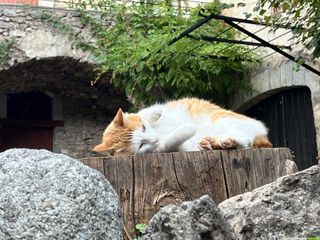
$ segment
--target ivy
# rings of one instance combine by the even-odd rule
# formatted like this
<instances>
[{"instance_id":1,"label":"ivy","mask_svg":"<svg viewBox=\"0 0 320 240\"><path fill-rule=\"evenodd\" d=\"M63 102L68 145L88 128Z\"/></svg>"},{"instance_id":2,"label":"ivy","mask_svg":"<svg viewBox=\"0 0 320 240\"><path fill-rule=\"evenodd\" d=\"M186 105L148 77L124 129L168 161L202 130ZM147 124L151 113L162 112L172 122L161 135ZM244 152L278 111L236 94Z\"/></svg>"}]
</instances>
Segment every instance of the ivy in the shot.
<instances>
[{"instance_id":1,"label":"ivy","mask_svg":"<svg viewBox=\"0 0 320 240\"><path fill-rule=\"evenodd\" d=\"M9 64L8 63L10 59L10 51L13 46L15 42L15 39L13 38L9 39L7 39L0 41L0 69L2 69L6 67L8 67Z\"/></svg>"},{"instance_id":2,"label":"ivy","mask_svg":"<svg viewBox=\"0 0 320 240\"><path fill-rule=\"evenodd\" d=\"M88 42L80 36L79 32L77 33L71 25L61 20L61 17L56 16L47 11L43 11L40 15L41 20L45 21L51 25L51 26L59 31L63 34L67 36L68 38L74 42L75 47L85 50L87 50L87 48Z\"/></svg>"},{"instance_id":3,"label":"ivy","mask_svg":"<svg viewBox=\"0 0 320 240\"><path fill-rule=\"evenodd\" d=\"M250 88L247 81L243 80L243 74L256 65L255 54L245 47L237 45L229 45L222 43L210 43L185 37L170 46L168 44L172 39L201 19L198 14L201 7L205 7L208 13L219 13L230 5L214 2L191 10L183 9L183 14L178 14L171 1L158 0L128 4L122 4L107 0L100 1L81 1L76 5L80 11L83 21L90 25L93 34L97 40L94 45L87 44L86 49L91 51L98 65L96 69L99 76L112 72L111 83L125 91L130 100L137 104L148 104L159 101L186 96L195 96L209 99L222 104L226 104L229 97L236 92ZM228 26L219 21L210 21L210 23L199 28L191 34L196 37L205 35L214 36L220 34L219 37L232 39L236 38L236 32L231 29L227 31ZM99 11L99 17L87 13L88 8ZM112 23L109 27L107 23Z\"/></svg>"},{"instance_id":4,"label":"ivy","mask_svg":"<svg viewBox=\"0 0 320 240\"><path fill-rule=\"evenodd\" d=\"M320 23L319 19L320 9L320 4L319 0L259 0L254 10L258 11L264 21L271 24L274 29L278 29L280 24L285 26L289 25L294 27L293 32L294 37L298 39L299 43L302 43L305 49L308 49L311 53L311 59L315 60L320 57ZM271 15L267 12L262 10L271 7L279 9L279 14Z\"/></svg>"}]
</instances>

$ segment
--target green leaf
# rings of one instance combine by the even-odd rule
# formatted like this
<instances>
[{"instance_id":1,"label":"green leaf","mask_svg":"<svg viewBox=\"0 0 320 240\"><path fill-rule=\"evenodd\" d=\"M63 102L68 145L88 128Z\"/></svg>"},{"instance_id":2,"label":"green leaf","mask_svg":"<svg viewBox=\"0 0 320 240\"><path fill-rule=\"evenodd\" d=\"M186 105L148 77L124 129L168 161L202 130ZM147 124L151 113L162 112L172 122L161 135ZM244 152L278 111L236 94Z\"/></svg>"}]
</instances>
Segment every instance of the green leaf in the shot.
<instances>
[{"instance_id":1,"label":"green leaf","mask_svg":"<svg viewBox=\"0 0 320 240\"><path fill-rule=\"evenodd\" d=\"M284 2L282 5L283 12L284 11L285 11L289 9L290 8L290 4L288 2Z\"/></svg>"},{"instance_id":2,"label":"green leaf","mask_svg":"<svg viewBox=\"0 0 320 240\"><path fill-rule=\"evenodd\" d=\"M299 10L297 10L294 15L295 18L299 18L301 15L301 11Z\"/></svg>"},{"instance_id":3,"label":"green leaf","mask_svg":"<svg viewBox=\"0 0 320 240\"><path fill-rule=\"evenodd\" d=\"M147 226L146 224L138 223L140 224L136 224L135 228L141 233L144 232Z\"/></svg>"},{"instance_id":4,"label":"green leaf","mask_svg":"<svg viewBox=\"0 0 320 240\"><path fill-rule=\"evenodd\" d=\"M183 38L168 47L168 43L175 37L201 19L198 14L200 8L205 8L208 13L220 14L223 9L229 8L234 5L215 2L209 3L190 10L184 9L182 15L177 14L176 8L171 7L171 1L157 0L157 4L146 4L142 2L138 4L125 5L109 0L96 1L90 0L92 7L102 14L104 18L92 17L89 12L81 11L81 20L92 27L92 35L98 40L94 43L89 43L87 39L83 39L83 46L95 46L88 48L96 61L99 75L112 73L112 83L123 91L138 104L142 102L146 104L175 97L190 96L196 95L220 103L226 102L229 96L240 83L235 75L238 71L243 72L255 66L255 52L245 54L249 49L243 46L226 49L229 45L222 43L209 43ZM233 29L226 31L228 27L220 21L212 21L193 31L194 36L214 36L224 32L222 36L229 39L236 39L237 32ZM111 26L106 26L101 19L113 22ZM56 27L62 26L60 21L54 21ZM215 59L215 55L227 57L225 59ZM246 6L243 2L237 6ZM251 13L247 13L247 18L251 17ZM73 38L81 35L73 34ZM79 0L82 4L86 0Z\"/></svg>"},{"instance_id":5,"label":"green leaf","mask_svg":"<svg viewBox=\"0 0 320 240\"><path fill-rule=\"evenodd\" d=\"M246 13L248 12L244 13L245 14L245 18L248 19L253 15L250 13Z\"/></svg>"},{"instance_id":6,"label":"green leaf","mask_svg":"<svg viewBox=\"0 0 320 240\"><path fill-rule=\"evenodd\" d=\"M237 5L237 7L245 7L247 5L243 2L239 2Z\"/></svg>"},{"instance_id":7,"label":"green leaf","mask_svg":"<svg viewBox=\"0 0 320 240\"><path fill-rule=\"evenodd\" d=\"M149 91L154 87L154 83L151 81L149 81L147 85L145 90L148 91Z\"/></svg>"},{"instance_id":8,"label":"green leaf","mask_svg":"<svg viewBox=\"0 0 320 240\"><path fill-rule=\"evenodd\" d=\"M270 23L271 19L271 16L264 16L263 18L266 24L267 22L267 24Z\"/></svg>"},{"instance_id":9,"label":"green leaf","mask_svg":"<svg viewBox=\"0 0 320 240\"><path fill-rule=\"evenodd\" d=\"M261 9L259 12L259 15L263 15L267 12L266 11L265 9Z\"/></svg>"}]
</instances>

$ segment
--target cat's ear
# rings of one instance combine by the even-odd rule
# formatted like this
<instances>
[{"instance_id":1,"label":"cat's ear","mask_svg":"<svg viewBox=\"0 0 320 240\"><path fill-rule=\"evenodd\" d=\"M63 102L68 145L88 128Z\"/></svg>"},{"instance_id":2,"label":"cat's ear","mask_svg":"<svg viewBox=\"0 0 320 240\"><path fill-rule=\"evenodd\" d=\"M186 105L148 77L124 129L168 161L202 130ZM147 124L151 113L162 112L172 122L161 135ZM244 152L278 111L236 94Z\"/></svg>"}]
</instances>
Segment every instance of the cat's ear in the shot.
<instances>
[{"instance_id":1,"label":"cat's ear","mask_svg":"<svg viewBox=\"0 0 320 240\"><path fill-rule=\"evenodd\" d=\"M124 126L124 118L123 114L124 115L122 110L120 107L119 109L114 119L113 118L113 123L118 126Z\"/></svg>"},{"instance_id":2,"label":"cat's ear","mask_svg":"<svg viewBox=\"0 0 320 240\"><path fill-rule=\"evenodd\" d=\"M151 122L154 122L158 120L162 115L162 110L158 109L159 110L154 110L156 111L152 112L151 118Z\"/></svg>"}]
</instances>

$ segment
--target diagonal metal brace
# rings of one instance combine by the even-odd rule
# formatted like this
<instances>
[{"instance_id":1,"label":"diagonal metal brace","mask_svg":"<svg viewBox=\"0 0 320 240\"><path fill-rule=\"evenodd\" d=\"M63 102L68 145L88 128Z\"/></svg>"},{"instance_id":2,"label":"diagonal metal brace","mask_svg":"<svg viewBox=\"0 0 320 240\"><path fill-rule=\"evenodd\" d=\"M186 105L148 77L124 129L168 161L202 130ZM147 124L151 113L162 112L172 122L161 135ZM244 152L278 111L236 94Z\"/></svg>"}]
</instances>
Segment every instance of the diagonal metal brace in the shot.
<instances>
[{"instance_id":1,"label":"diagonal metal brace","mask_svg":"<svg viewBox=\"0 0 320 240\"><path fill-rule=\"evenodd\" d=\"M224 22L233 27L246 34L247 35L263 44L264 46L268 47L284 56L292 61L296 62L296 63L300 60L298 59L297 59L293 56L285 52L276 46L271 44L268 42L259 37L242 27L235 23L231 20L227 19L223 19ZM316 69L307 64L303 63L301 65L310 71L320 76L320 71L319 71Z\"/></svg>"},{"instance_id":2,"label":"diagonal metal brace","mask_svg":"<svg viewBox=\"0 0 320 240\"><path fill-rule=\"evenodd\" d=\"M247 41L239 40L228 39L215 37L207 36L196 37L192 35L189 34L185 35L189 38L197 40L204 40L210 42L222 42L234 44L239 44L253 46L266 47L264 44L260 43ZM279 48L283 48L291 50L291 46L279 45L272 45Z\"/></svg>"}]
</instances>

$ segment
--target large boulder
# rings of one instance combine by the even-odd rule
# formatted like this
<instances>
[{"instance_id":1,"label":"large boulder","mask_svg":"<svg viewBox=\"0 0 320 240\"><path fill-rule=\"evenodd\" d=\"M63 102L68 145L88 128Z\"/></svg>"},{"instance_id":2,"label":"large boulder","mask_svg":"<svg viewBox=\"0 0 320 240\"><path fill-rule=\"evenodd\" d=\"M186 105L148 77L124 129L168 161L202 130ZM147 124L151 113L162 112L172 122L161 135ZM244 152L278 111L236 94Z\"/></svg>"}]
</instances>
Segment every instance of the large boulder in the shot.
<instances>
[{"instance_id":1,"label":"large boulder","mask_svg":"<svg viewBox=\"0 0 320 240\"><path fill-rule=\"evenodd\" d=\"M228 224L221 214L216 205L209 196L206 195L196 200L188 202L184 202L178 205L169 205L163 208L155 215L151 219L142 239L147 240L204 240L211 239L224 240L226 239L231 240L236 239L233 234Z\"/></svg>"},{"instance_id":2,"label":"large boulder","mask_svg":"<svg viewBox=\"0 0 320 240\"><path fill-rule=\"evenodd\" d=\"M28 239L32 240L57 239L107 239L118 240L122 239L122 225L120 208L116 193L102 174L65 155L57 154L44 150L13 149L0 153L0 239Z\"/></svg>"},{"instance_id":3,"label":"large boulder","mask_svg":"<svg viewBox=\"0 0 320 240\"><path fill-rule=\"evenodd\" d=\"M236 196L224 201L218 206L237 235L240 240L262 239L274 240L297 239L307 239L307 237L317 236L320 237L320 166L314 166L306 170L280 178L274 182L244 194Z\"/></svg>"}]
</instances>

